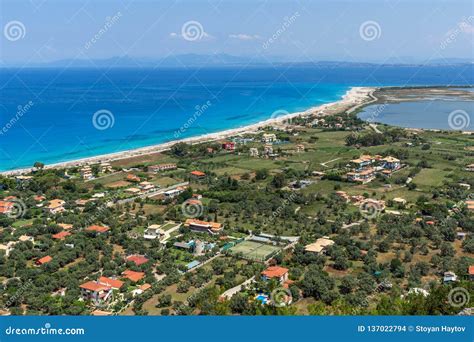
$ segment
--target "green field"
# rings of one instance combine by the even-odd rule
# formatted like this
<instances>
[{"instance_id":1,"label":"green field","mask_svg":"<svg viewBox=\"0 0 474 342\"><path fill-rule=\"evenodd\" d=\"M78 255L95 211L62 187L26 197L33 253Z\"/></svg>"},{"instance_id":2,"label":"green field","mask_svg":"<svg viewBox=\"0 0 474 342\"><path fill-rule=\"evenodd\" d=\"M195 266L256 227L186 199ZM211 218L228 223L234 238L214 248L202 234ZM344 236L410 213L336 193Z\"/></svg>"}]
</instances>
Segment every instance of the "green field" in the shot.
<instances>
[{"instance_id":1,"label":"green field","mask_svg":"<svg viewBox=\"0 0 474 342\"><path fill-rule=\"evenodd\" d=\"M274 246L258 242L246 240L240 243L229 249L229 252L233 254L233 255L240 254L244 257L242 258L258 261L265 261L275 254L282 250L281 248Z\"/></svg>"}]
</instances>

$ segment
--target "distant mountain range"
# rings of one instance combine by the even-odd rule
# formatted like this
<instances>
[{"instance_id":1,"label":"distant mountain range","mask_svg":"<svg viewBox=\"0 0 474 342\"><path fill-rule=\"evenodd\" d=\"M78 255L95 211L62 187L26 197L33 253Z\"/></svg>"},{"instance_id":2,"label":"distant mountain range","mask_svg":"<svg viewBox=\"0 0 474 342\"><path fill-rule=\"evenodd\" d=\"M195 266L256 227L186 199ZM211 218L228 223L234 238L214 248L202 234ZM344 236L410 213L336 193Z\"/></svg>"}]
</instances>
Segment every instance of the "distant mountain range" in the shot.
<instances>
[{"instance_id":1,"label":"distant mountain range","mask_svg":"<svg viewBox=\"0 0 474 342\"><path fill-rule=\"evenodd\" d=\"M436 59L425 61L416 60L410 57L391 59L381 62L335 61L291 59L283 57L274 56L268 59L260 57L236 56L220 53L218 54L188 54L174 55L158 58L146 58L140 57L120 56L104 59L96 59L92 60L84 59L66 59L43 63L28 63L28 67L60 67L83 68L112 67L125 68L138 67L149 68L170 67L174 68L185 67L216 67L245 65L252 66L278 65L297 64L303 65L334 66L363 66L378 65L382 64L387 65L418 65L422 64L437 65L472 64L474 63L472 59L458 58ZM24 65L13 65L0 62L0 67L16 67Z\"/></svg>"}]
</instances>

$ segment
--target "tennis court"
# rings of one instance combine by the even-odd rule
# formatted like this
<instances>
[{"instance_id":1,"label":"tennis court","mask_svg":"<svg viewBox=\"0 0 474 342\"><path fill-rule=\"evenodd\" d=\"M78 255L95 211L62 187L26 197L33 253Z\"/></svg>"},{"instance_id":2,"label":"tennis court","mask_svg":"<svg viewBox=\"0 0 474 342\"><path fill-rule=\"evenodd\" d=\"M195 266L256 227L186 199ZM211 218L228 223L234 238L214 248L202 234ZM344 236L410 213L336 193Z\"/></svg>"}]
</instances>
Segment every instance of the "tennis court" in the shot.
<instances>
[{"instance_id":1,"label":"tennis court","mask_svg":"<svg viewBox=\"0 0 474 342\"><path fill-rule=\"evenodd\" d=\"M252 241L246 240L236 245L229 249L229 252L234 255L241 254L243 258L258 261L265 261L282 250L280 247L274 246L268 244Z\"/></svg>"}]
</instances>

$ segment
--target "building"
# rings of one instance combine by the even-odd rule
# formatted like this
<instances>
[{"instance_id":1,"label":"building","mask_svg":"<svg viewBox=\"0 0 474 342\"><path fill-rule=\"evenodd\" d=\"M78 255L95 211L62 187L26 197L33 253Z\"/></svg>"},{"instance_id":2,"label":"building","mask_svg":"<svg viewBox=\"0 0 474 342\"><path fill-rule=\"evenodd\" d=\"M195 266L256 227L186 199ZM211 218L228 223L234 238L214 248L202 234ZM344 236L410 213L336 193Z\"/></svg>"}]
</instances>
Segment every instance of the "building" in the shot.
<instances>
[{"instance_id":1,"label":"building","mask_svg":"<svg viewBox=\"0 0 474 342\"><path fill-rule=\"evenodd\" d=\"M94 232L98 234L103 234L109 231L110 228L106 226L92 225L86 228L85 229L85 230L90 232Z\"/></svg>"},{"instance_id":2,"label":"building","mask_svg":"<svg viewBox=\"0 0 474 342\"><path fill-rule=\"evenodd\" d=\"M120 290L124 284L124 282L120 280L101 276L98 280L99 283L110 287L114 290Z\"/></svg>"},{"instance_id":3,"label":"building","mask_svg":"<svg viewBox=\"0 0 474 342\"><path fill-rule=\"evenodd\" d=\"M375 161L375 158L369 155L363 155L359 157L359 158L351 160L351 163L356 170L361 170L367 167L372 165Z\"/></svg>"},{"instance_id":4,"label":"building","mask_svg":"<svg viewBox=\"0 0 474 342\"><path fill-rule=\"evenodd\" d=\"M328 247L332 246L335 242L327 237L323 237L318 239L313 243L305 246L305 251L307 252L319 254L323 253Z\"/></svg>"},{"instance_id":5,"label":"building","mask_svg":"<svg viewBox=\"0 0 474 342\"><path fill-rule=\"evenodd\" d=\"M161 225L158 225L154 224L145 229L143 237L144 239L153 240L159 238L157 239L161 239L165 234L164 230L162 228L161 230Z\"/></svg>"},{"instance_id":6,"label":"building","mask_svg":"<svg viewBox=\"0 0 474 342\"><path fill-rule=\"evenodd\" d=\"M457 275L453 272L449 271L444 273L443 282L445 283L456 282L457 280Z\"/></svg>"},{"instance_id":7,"label":"building","mask_svg":"<svg viewBox=\"0 0 474 342\"><path fill-rule=\"evenodd\" d=\"M64 240L66 237L71 235L72 234L66 231L61 231L63 232L60 232L51 236L53 237L51 238L59 240Z\"/></svg>"},{"instance_id":8,"label":"building","mask_svg":"<svg viewBox=\"0 0 474 342\"><path fill-rule=\"evenodd\" d=\"M271 133L270 134L264 133L262 137L262 142L265 143L272 143L276 141L277 139L275 134Z\"/></svg>"},{"instance_id":9,"label":"building","mask_svg":"<svg viewBox=\"0 0 474 342\"><path fill-rule=\"evenodd\" d=\"M470 172L474 172L474 164L469 164L471 165L467 165L465 169L466 171Z\"/></svg>"},{"instance_id":10,"label":"building","mask_svg":"<svg viewBox=\"0 0 474 342\"><path fill-rule=\"evenodd\" d=\"M301 153L299 152L304 152L305 150L305 146L303 144L299 144L297 145L296 146L296 152Z\"/></svg>"},{"instance_id":11,"label":"building","mask_svg":"<svg viewBox=\"0 0 474 342\"><path fill-rule=\"evenodd\" d=\"M270 267L269 267L265 270L261 272L261 273L263 280L268 280L275 279L281 284L285 283L288 279L288 274L289 270L286 268L278 266L272 266Z\"/></svg>"},{"instance_id":12,"label":"building","mask_svg":"<svg viewBox=\"0 0 474 342\"><path fill-rule=\"evenodd\" d=\"M191 178L197 179L201 179L206 177L206 174L205 173L201 171L196 170L191 172L190 173Z\"/></svg>"},{"instance_id":13,"label":"building","mask_svg":"<svg viewBox=\"0 0 474 342\"><path fill-rule=\"evenodd\" d=\"M470 265L472 266L469 266L468 270L469 278L471 281L474 281L474 265Z\"/></svg>"},{"instance_id":14,"label":"building","mask_svg":"<svg viewBox=\"0 0 474 342\"><path fill-rule=\"evenodd\" d=\"M113 169L110 163L106 162L104 162L100 164L100 172L103 173L113 172Z\"/></svg>"},{"instance_id":15,"label":"building","mask_svg":"<svg viewBox=\"0 0 474 342\"><path fill-rule=\"evenodd\" d=\"M166 198L173 198L177 196L183 192L185 190L178 188L174 189L172 189L167 191L163 193Z\"/></svg>"},{"instance_id":16,"label":"building","mask_svg":"<svg viewBox=\"0 0 474 342\"><path fill-rule=\"evenodd\" d=\"M389 156L382 159L384 169L388 169L392 171L400 169L401 165L400 160L396 158Z\"/></svg>"},{"instance_id":17,"label":"building","mask_svg":"<svg viewBox=\"0 0 474 342\"><path fill-rule=\"evenodd\" d=\"M81 178L84 180L90 180L94 178L91 167L89 165L85 165L80 171Z\"/></svg>"},{"instance_id":18,"label":"building","mask_svg":"<svg viewBox=\"0 0 474 342\"><path fill-rule=\"evenodd\" d=\"M135 255L131 255L126 258L126 261L131 262L133 262L136 266L140 266L140 265L144 264L150 260L146 258L146 257L142 255L134 254Z\"/></svg>"},{"instance_id":19,"label":"building","mask_svg":"<svg viewBox=\"0 0 474 342\"><path fill-rule=\"evenodd\" d=\"M273 153L273 146L270 144L266 144L264 147L264 154L267 155L272 155Z\"/></svg>"},{"instance_id":20,"label":"building","mask_svg":"<svg viewBox=\"0 0 474 342\"><path fill-rule=\"evenodd\" d=\"M172 163L168 163L166 164L162 164L150 166L148 167L148 171L155 173L161 172L162 171L173 170L177 169L177 165Z\"/></svg>"},{"instance_id":21,"label":"building","mask_svg":"<svg viewBox=\"0 0 474 342\"><path fill-rule=\"evenodd\" d=\"M13 249L14 249L14 246L18 243L15 241L10 241L6 244L0 244L0 250L4 251L6 257L8 257Z\"/></svg>"},{"instance_id":22,"label":"building","mask_svg":"<svg viewBox=\"0 0 474 342\"><path fill-rule=\"evenodd\" d=\"M257 148L250 148L249 151L250 156L253 157L257 157L259 156L259 152Z\"/></svg>"},{"instance_id":23,"label":"building","mask_svg":"<svg viewBox=\"0 0 474 342\"><path fill-rule=\"evenodd\" d=\"M222 149L229 151L234 151L235 149L235 143L233 142L227 141L222 143Z\"/></svg>"},{"instance_id":24,"label":"building","mask_svg":"<svg viewBox=\"0 0 474 342\"><path fill-rule=\"evenodd\" d=\"M50 201L46 209L49 213L54 214L60 213L65 211L64 205L65 203L65 201L60 199L54 199Z\"/></svg>"},{"instance_id":25,"label":"building","mask_svg":"<svg viewBox=\"0 0 474 342\"><path fill-rule=\"evenodd\" d=\"M112 288L97 281L89 281L84 283L79 286L81 290L81 295L84 300L88 300L92 301L96 305L98 305L108 301L111 297L112 292Z\"/></svg>"},{"instance_id":26,"label":"building","mask_svg":"<svg viewBox=\"0 0 474 342\"><path fill-rule=\"evenodd\" d=\"M392 200L395 204L400 205L406 205L407 202L406 199L402 198L400 198L396 197L398 198L393 198Z\"/></svg>"},{"instance_id":27,"label":"building","mask_svg":"<svg viewBox=\"0 0 474 342\"><path fill-rule=\"evenodd\" d=\"M52 261L53 259L52 257L48 255L48 256L43 257L38 259L38 261L37 259L35 263L38 267L39 266L43 265Z\"/></svg>"},{"instance_id":28,"label":"building","mask_svg":"<svg viewBox=\"0 0 474 342\"><path fill-rule=\"evenodd\" d=\"M139 177L133 174L127 174L126 180L132 182L138 183L142 180Z\"/></svg>"},{"instance_id":29,"label":"building","mask_svg":"<svg viewBox=\"0 0 474 342\"><path fill-rule=\"evenodd\" d=\"M336 191L336 196L344 200L346 203L350 201L350 198L348 194L344 191Z\"/></svg>"},{"instance_id":30,"label":"building","mask_svg":"<svg viewBox=\"0 0 474 342\"><path fill-rule=\"evenodd\" d=\"M370 168L359 171L351 172L347 173L347 178L349 181L367 183L375 179L375 173L374 169Z\"/></svg>"},{"instance_id":31,"label":"building","mask_svg":"<svg viewBox=\"0 0 474 342\"><path fill-rule=\"evenodd\" d=\"M128 279L133 282L138 282L144 278L145 274L144 272L138 272L130 270L125 270L122 274L124 278Z\"/></svg>"},{"instance_id":32,"label":"building","mask_svg":"<svg viewBox=\"0 0 474 342\"><path fill-rule=\"evenodd\" d=\"M187 219L184 225L194 231L199 232L208 232L212 234L216 234L222 231L223 227L222 228L222 224L215 222L208 222L195 219Z\"/></svg>"},{"instance_id":33,"label":"building","mask_svg":"<svg viewBox=\"0 0 474 342\"><path fill-rule=\"evenodd\" d=\"M5 201L0 201L0 214L4 214L6 215L11 214L14 210L14 204L13 202Z\"/></svg>"},{"instance_id":34,"label":"building","mask_svg":"<svg viewBox=\"0 0 474 342\"><path fill-rule=\"evenodd\" d=\"M155 185L153 183L146 181L142 181L144 182L139 183L139 188L143 191L150 191L155 189Z\"/></svg>"}]
</instances>

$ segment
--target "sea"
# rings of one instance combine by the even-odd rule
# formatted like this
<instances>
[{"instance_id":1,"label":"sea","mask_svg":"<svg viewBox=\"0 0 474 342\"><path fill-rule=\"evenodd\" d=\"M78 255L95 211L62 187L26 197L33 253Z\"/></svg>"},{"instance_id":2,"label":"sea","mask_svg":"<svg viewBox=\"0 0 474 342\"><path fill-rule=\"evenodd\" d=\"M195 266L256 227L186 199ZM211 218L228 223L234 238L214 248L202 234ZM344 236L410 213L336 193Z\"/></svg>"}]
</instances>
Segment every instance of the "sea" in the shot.
<instances>
[{"instance_id":1,"label":"sea","mask_svg":"<svg viewBox=\"0 0 474 342\"><path fill-rule=\"evenodd\" d=\"M37 161L48 164L128 150L239 127L339 100L352 86L474 85L474 65L422 66L403 66L315 64L311 65L247 66L192 68L127 68L93 69L44 68L0 69L0 171L30 167ZM452 103L441 100L429 106L421 103L399 104L400 108L383 112L377 121L408 127L450 129L446 116ZM413 111L417 112L417 122L414 122Z\"/></svg>"}]
</instances>

